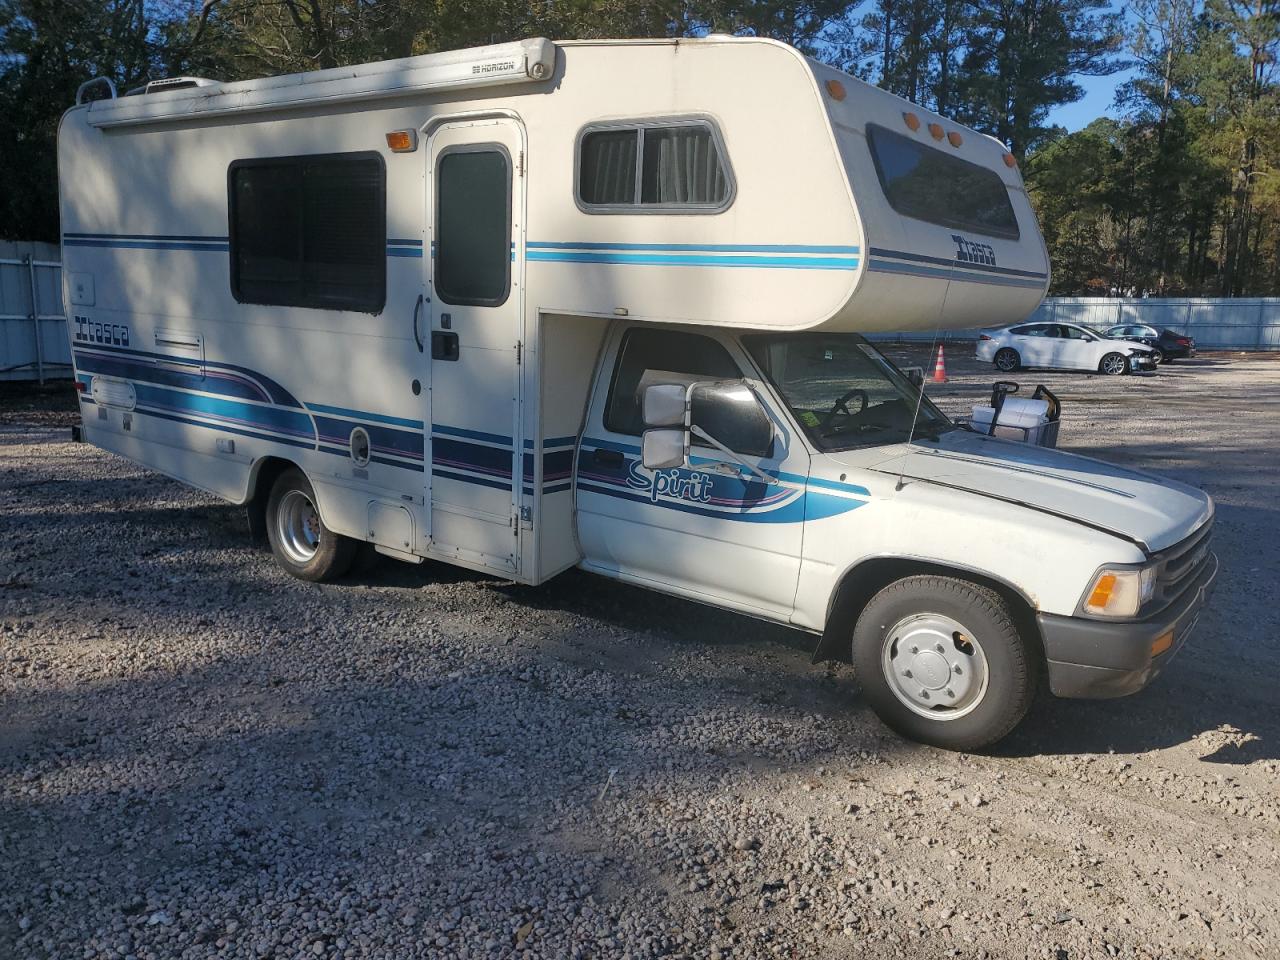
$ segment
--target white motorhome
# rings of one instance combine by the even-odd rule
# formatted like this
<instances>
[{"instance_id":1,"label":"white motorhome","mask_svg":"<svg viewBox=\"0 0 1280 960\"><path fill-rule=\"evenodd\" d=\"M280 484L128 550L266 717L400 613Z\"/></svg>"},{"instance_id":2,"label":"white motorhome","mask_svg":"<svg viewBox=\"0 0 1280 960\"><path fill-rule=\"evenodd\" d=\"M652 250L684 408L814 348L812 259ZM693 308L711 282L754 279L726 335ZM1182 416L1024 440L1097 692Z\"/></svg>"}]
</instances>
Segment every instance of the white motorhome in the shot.
<instances>
[{"instance_id":1,"label":"white motorhome","mask_svg":"<svg viewBox=\"0 0 1280 960\"><path fill-rule=\"evenodd\" d=\"M403 561L439 560L533 585L573 567L786 624L820 636L814 656L853 661L870 703L894 729L925 742L971 750L1005 735L1025 713L1041 675L1058 696L1109 697L1141 689L1186 639L1217 570L1208 543L1214 506L1201 490L1091 460L959 430L860 334L1019 322L1037 306L1048 284L1046 252L1014 160L999 143L766 40L712 36L695 40L556 42L537 40L236 84L181 78L118 97L106 81L91 82L60 124L59 161L66 303L86 440L248 508L285 570L311 580L341 576L361 540Z\"/></svg>"}]
</instances>

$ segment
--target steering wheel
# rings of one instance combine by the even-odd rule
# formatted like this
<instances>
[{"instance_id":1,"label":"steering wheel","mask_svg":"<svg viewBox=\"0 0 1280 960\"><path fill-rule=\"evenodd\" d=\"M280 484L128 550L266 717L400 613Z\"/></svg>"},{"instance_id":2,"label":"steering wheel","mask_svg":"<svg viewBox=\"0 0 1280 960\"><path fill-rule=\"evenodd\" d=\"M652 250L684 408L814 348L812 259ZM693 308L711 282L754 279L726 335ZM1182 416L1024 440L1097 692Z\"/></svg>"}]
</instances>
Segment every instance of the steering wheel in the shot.
<instances>
[{"instance_id":1,"label":"steering wheel","mask_svg":"<svg viewBox=\"0 0 1280 960\"><path fill-rule=\"evenodd\" d=\"M858 414L866 410L868 403L868 396L865 390L855 388L849 390L836 400L829 411L824 416L822 427L825 429L829 427L837 415L842 412L847 416L855 416L848 408L848 402L855 397L861 397L861 405Z\"/></svg>"}]
</instances>

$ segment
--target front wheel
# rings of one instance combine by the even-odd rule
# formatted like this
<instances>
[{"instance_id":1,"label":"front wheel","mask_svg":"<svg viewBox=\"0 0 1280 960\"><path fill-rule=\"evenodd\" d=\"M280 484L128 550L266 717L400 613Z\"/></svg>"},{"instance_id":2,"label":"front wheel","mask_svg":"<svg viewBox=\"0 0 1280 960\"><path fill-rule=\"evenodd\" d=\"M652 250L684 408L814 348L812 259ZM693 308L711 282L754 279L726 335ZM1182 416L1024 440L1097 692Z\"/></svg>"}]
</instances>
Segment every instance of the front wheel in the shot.
<instances>
[{"instance_id":1,"label":"front wheel","mask_svg":"<svg viewBox=\"0 0 1280 960\"><path fill-rule=\"evenodd\" d=\"M1099 366L1100 372L1106 375L1121 375L1127 373L1128 369L1128 362L1124 355L1116 352L1112 352L1105 355L1102 359Z\"/></svg>"},{"instance_id":2,"label":"front wheel","mask_svg":"<svg viewBox=\"0 0 1280 960\"><path fill-rule=\"evenodd\" d=\"M332 580L346 573L354 560L359 544L350 538L334 533L322 523L317 507L313 488L301 470L294 468L285 471L275 481L268 500L266 515L268 539L277 562L289 574L303 580L317 582Z\"/></svg>"},{"instance_id":3,"label":"front wheel","mask_svg":"<svg viewBox=\"0 0 1280 960\"><path fill-rule=\"evenodd\" d=\"M1032 658L1016 627L1009 606L994 590L963 580L934 574L903 578L882 589L863 609L853 632L853 663L867 700L885 724L907 738L946 749L974 750L989 746L1007 735L1022 719L1034 698L1036 679Z\"/></svg>"},{"instance_id":4,"label":"front wheel","mask_svg":"<svg viewBox=\"0 0 1280 960\"><path fill-rule=\"evenodd\" d=\"M1002 372L1008 373L1017 371L1021 365L1020 357L1017 351L1008 347L998 350L994 357L994 365Z\"/></svg>"}]
</instances>

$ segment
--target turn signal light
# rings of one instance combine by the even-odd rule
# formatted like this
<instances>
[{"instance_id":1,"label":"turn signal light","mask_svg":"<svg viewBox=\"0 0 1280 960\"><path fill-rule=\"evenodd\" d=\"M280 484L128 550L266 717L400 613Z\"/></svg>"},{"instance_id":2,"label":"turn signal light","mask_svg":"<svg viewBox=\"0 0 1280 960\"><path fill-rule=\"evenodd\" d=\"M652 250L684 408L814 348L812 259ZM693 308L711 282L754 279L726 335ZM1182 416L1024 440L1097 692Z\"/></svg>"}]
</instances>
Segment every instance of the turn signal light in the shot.
<instances>
[{"instance_id":1,"label":"turn signal light","mask_svg":"<svg viewBox=\"0 0 1280 960\"><path fill-rule=\"evenodd\" d=\"M1151 649L1151 653L1152 657L1158 656L1171 648L1174 638L1174 632L1170 630L1155 639L1152 644Z\"/></svg>"},{"instance_id":2,"label":"turn signal light","mask_svg":"<svg viewBox=\"0 0 1280 960\"><path fill-rule=\"evenodd\" d=\"M1107 573L1101 576L1097 581L1086 605L1092 608L1105 609L1116 587L1117 579L1114 574Z\"/></svg>"},{"instance_id":3,"label":"turn signal light","mask_svg":"<svg viewBox=\"0 0 1280 960\"><path fill-rule=\"evenodd\" d=\"M988 341L993 340L991 336L984 334L980 334L978 339L981 341Z\"/></svg>"},{"instance_id":4,"label":"turn signal light","mask_svg":"<svg viewBox=\"0 0 1280 960\"><path fill-rule=\"evenodd\" d=\"M843 101L846 97L846 90L842 82L835 79L831 79L826 82L826 88L830 96L837 101Z\"/></svg>"}]
</instances>

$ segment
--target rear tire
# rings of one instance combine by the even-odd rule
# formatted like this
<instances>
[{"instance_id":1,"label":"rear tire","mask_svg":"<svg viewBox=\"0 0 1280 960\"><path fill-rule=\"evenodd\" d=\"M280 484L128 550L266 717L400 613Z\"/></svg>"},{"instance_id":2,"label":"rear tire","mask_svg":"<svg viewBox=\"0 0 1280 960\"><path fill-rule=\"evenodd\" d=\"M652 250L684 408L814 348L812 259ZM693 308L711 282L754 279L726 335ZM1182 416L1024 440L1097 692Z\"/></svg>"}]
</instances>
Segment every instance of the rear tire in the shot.
<instances>
[{"instance_id":1,"label":"rear tire","mask_svg":"<svg viewBox=\"0 0 1280 960\"><path fill-rule=\"evenodd\" d=\"M1031 653L1018 632L1009 605L993 590L958 578L922 574L898 580L878 592L863 610L853 630L852 659L865 697L882 721L904 737L945 749L970 751L987 747L1004 737L1023 719L1034 698L1038 676Z\"/></svg>"},{"instance_id":2,"label":"rear tire","mask_svg":"<svg viewBox=\"0 0 1280 960\"><path fill-rule=\"evenodd\" d=\"M1021 366L1020 356L1016 350L1007 347L999 349L994 356L993 361L996 368L1005 373L1009 373L1017 371Z\"/></svg>"},{"instance_id":3,"label":"rear tire","mask_svg":"<svg viewBox=\"0 0 1280 960\"><path fill-rule=\"evenodd\" d=\"M1112 352L1105 355L1100 362L1099 367L1099 371L1105 375L1123 375L1127 373L1129 369L1129 365L1125 356L1117 352Z\"/></svg>"},{"instance_id":4,"label":"rear tire","mask_svg":"<svg viewBox=\"0 0 1280 960\"><path fill-rule=\"evenodd\" d=\"M1154 362L1158 365L1166 361L1162 350L1158 348L1155 348L1152 355Z\"/></svg>"},{"instance_id":5,"label":"rear tire","mask_svg":"<svg viewBox=\"0 0 1280 960\"><path fill-rule=\"evenodd\" d=\"M272 551L279 565L289 574L304 581L323 582L342 576L350 569L359 545L357 541L335 533L324 525L317 510L313 488L300 469L290 468L281 473L272 487L266 510L267 532Z\"/></svg>"}]
</instances>

